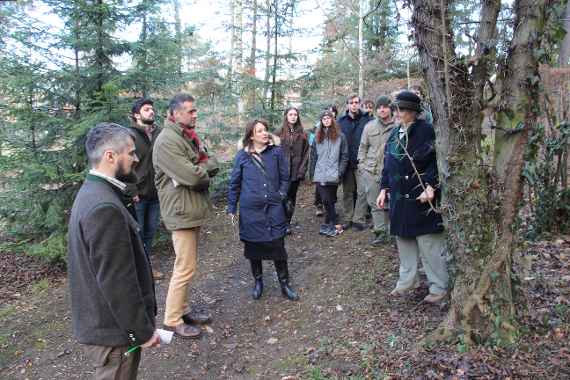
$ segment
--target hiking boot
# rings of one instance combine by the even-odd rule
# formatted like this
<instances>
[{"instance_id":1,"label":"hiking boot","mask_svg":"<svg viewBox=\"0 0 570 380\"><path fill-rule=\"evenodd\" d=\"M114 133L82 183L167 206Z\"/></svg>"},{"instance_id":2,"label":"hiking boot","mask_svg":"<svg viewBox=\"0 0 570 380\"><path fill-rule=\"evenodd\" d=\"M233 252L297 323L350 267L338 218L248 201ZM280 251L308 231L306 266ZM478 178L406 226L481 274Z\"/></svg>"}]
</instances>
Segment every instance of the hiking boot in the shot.
<instances>
[{"instance_id":1,"label":"hiking boot","mask_svg":"<svg viewBox=\"0 0 570 380\"><path fill-rule=\"evenodd\" d=\"M198 325L210 323L211 319L211 315L207 313L203 312L190 312L183 315L182 318L185 324L189 325L200 324Z\"/></svg>"},{"instance_id":2,"label":"hiking boot","mask_svg":"<svg viewBox=\"0 0 570 380\"><path fill-rule=\"evenodd\" d=\"M400 296L405 294L419 287L419 280L417 279L413 282L411 286L407 287L397 287L390 292L391 297L392 296Z\"/></svg>"},{"instance_id":3,"label":"hiking boot","mask_svg":"<svg viewBox=\"0 0 570 380\"><path fill-rule=\"evenodd\" d=\"M335 227L332 225L330 225L327 231L327 232L326 236L330 237L334 237L338 235L339 234Z\"/></svg>"},{"instance_id":4,"label":"hiking boot","mask_svg":"<svg viewBox=\"0 0 570 380\"><path fill-rule=\"evenodd\" d=\"M283 296L288 299L292 301L296 301L300 299L298 295L289 285L287 280L280 280L281 291Z\"/></svg>"},{"instance_id":5,"label":"hiking boot","mask_svg":"<svg viewBox=\"0 0 570 380\"><path fill-rule=\"evenodd\" d=\"M197 327L189 325L185 323L180 324L175 326L171 326L163 325L166 330L172 331L178 336L182 338L195 339L199 338L201 334L201 329Z\"/></svg>"},{"instance_id":6,"label":"hiking boot","mask_svg":"<svg viewBox=\"0 0 570 380\"><path fill-rule=\"evenodd\" d=\"M446 296L446 294L445 292L441 294L433 294L431 293L426 296L423 301L425 302L432 303L438 303L443 300Z\"/></svg>"},{"instance_id":7,"label":"hiking boot","mask_svg":"<svg viewBox=\"0 0 570 380\"><path fill-rule=\"evenodd\" d=\"M261 278L255 280L255 284L253 289L252 292L252 296L254 300L258 300L262 295L263 291L263 281Z\"/></svg>"},{"instance_id":8,"label":"hiking boot","mask_svg":"<svg viewBox=\"0 0 570 380\"><path fill-rule=\"evenodd\" d=\"M379 247L390 242L390 238L385 232L381 231L379 232L375 232L375 236L373 240L370 242L371 246L375 247Z\"/></svg>"},{"instance_id":9,"label":"hiking boot","mask_svg":"<svg viewBox=\"0 0 570 380\"><path fill-rule=\"evenodd\" d=\"M355 222L352 223L352 228L356 231L362 231L368 228L367 225L361 223Z\"/></svg>"},{"instance_id":10,"label":"hiking boot","mask_svg":"<svg viewBox=\"0 0 570 380\"><path fill-rule=\"evenodd\" d=\"M321 235L325 235L326 237L329 233L329 229L330 225L326 224L321 224L320 226L319 233Z\"/></svg>"},{"instance_id":11,"label":"hiking boot","mask_svg":"<svg viewBox=\"0 0 570 380\"><path fill-rule=\"evenodd\" d=\"M317 204L316 209L315 215L319 217L323 216L324 214L323 207L322 205L318 205Z\"/></svg>"}]
</instances>

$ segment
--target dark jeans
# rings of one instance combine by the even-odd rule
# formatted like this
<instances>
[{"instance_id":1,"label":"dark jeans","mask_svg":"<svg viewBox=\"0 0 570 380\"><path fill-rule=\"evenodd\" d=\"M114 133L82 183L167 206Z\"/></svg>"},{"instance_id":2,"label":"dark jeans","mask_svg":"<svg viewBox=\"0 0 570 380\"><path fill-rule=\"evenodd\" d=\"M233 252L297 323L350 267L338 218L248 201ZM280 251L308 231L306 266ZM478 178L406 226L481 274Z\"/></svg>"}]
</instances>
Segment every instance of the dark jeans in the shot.
<instances>
[{"instance_id":1,"label":"dark jeans","mask_svg":"<svg viewBox=\"0 0 570 380\"><path fill-rule=\"evenodd\" d=\"M338 185L324 185L317 184L317 190L320 195L325 211L325 224L337 224L337 216L336 212L335 205L337 201L337 193Z\"/></svg>"},{"instance_id":2,"label":"dark jeans","mask_svg":"<svg viewBox=\"0 0 570 380\"><path fill-rule=\"evenodd\" d=\"M315 188L315 198L314 205L318 207L322 207L323 205L323 203L321 199L320 194L318 190L318 185L316 185Z\"/></svg>"},{"instance_id":3,"label":"dark jeans","mask_svg":"<svg viewBox=\"0 0 570 380\"><path fill-rule=\"evenodd\" d=\"M295 180L297 181L291 181L287 192L287 196L292 202L294 207L296 204L296 200L298 189L300 184L300 180ZM292 216L286 221L289 223L291 222Z\"/></svg>"},{"instance_id":4,"label":"dark jeans","mask_svg":"<svg viewBox=\"0 0 570 380\"><path fill-rule=\"evenodd\" d=\"M142 200L134 205L135 206L137 217L140 227L140 235L143 242L146 254L150 257L153 239L160 222L160 210L159 199L153 200Z\"/></svg>"}]
</instances>

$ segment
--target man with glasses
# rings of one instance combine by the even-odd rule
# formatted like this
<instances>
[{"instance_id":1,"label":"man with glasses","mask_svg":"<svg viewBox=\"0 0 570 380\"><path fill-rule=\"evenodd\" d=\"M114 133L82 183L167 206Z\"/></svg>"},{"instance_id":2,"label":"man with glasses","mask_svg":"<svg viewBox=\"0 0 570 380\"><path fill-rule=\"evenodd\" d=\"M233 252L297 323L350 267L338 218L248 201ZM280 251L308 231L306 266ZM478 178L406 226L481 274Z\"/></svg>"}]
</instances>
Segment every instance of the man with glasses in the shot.
<instances>
[{"instance_id":1,"label":"man with glasses","mask_svg":"<svg viewBox=\"0 0 570 380\"><path fill-rule=\"evenodd\" d=\"M361 102L358 95L352 95L347 98L347 108L346 113L337 120L340 127L347 140L349 152L349 159L348 166L342 179L344 219L346 224L343 227L347 229L352 227L359 231L364 229L365 225L361 223L354 223L352 222L355 211L355 207L364 210L362 213L366 213L367 204L363 201L358 204L356 203L358 191L357 184L358 151L364 126L372 119L369 115L362 113L360 107Z\"/></svg>"}]
</instances>

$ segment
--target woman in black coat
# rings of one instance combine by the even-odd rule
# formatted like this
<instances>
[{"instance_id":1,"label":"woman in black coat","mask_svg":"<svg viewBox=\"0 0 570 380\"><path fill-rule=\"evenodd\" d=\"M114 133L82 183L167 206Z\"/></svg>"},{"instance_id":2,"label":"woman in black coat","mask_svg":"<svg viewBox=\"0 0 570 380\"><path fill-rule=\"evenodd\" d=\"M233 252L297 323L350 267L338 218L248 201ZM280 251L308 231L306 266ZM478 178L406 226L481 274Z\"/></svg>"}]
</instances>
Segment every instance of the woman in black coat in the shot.
<instances>
[{"instance_id":1,"label":"woman in black coat","mask_svg":"<svg viewBox=\"0 0 570 380\"><path fill-rule=\"evenodd\" d=\"M396 237L400 259L399 280L391 295L400 295L418 286L418 258L421 258L429 282L430 294L423 300L434 303L444 299L447 292L448 278L446 259L446 245L442 217L435 207L439 184L435 147L435 135L432 125L417 117L421 111L420 98L412 92L403 91L396 98L396 105L399 111L401 123L399 128L394 128L385 146L384 165L381 178L380 193L376 202L380 209L384 207L389 192L390 198L390 233Z\"/></svg>"},{"instance_id":2,"label":"woman in black coat","mask_svg":"<svg viewBox=\"0 0 570 380\"><path fill-rule=\"evenodd\" d=\"M284 237L286 233L287 225L283 204L289 184L288 177L288 165L281 148L270 143L267 121L262 120L255 120L247 124L242 149L237 153L230 179L228 198L228 213L234 221L239 201L239 226L240 240L244 242L244 255L250 262L255 283L252 294L254 299L259 299L263 293L262 260L273 260L275 265L283 296L291 300L298 300L300 296L289 286L289 276L286 250L284 244Z\"/></svg>"},{"instance_id":3,"label":"woman in black coat","mask_svg":"<svg viewBox=\"0 0 570 380\"><path fill-rule=\"evenodd\" d=\"M293 207L287 221L290 225L296 202L297 193L300 183L304 179L308 167L309 153L309 143L307 134L304 131L298 109L294 107L288 107L284 112L283 120L281 129L277 133L281 141L281 146L283 150L289 166L289 187L287 191L287 197L291 202ZM287 232L291 232L289 225Z\"/></svg>"}]
</instances>

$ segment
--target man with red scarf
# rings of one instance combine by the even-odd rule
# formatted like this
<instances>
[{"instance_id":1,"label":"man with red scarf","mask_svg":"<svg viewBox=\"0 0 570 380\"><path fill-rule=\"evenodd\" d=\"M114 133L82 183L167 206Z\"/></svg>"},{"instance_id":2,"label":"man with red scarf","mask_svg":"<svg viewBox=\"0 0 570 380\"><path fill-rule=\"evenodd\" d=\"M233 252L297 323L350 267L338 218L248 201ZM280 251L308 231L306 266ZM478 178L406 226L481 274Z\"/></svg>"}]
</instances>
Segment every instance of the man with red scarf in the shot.
<instances>
[{"instance_id":1,"label":"man with red scarf","mask_svg":"<svg viewBox=\"0 0 570 380\"><path fill-rule=\"evenodd\" d=\"M212 209L208 191L210 180L218 171L217 162L207 151L196 131L197 110L194 105L195 100L190 94L177 94L170 101L167 120L162 132L156 141L153 153L153 164L156 172L155 181L159 196L161 213L165 225L172 233L172 239L176 257L167 295L164 322L164 326L182 337L195 338L200 336L201 331L197 324L207 323L210 319L209 315L190 310L187 295L188 286L196 270L198 254L198 241L201 226L206 223Z\"/></svg>"}]
</instances>

